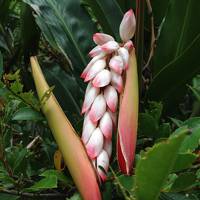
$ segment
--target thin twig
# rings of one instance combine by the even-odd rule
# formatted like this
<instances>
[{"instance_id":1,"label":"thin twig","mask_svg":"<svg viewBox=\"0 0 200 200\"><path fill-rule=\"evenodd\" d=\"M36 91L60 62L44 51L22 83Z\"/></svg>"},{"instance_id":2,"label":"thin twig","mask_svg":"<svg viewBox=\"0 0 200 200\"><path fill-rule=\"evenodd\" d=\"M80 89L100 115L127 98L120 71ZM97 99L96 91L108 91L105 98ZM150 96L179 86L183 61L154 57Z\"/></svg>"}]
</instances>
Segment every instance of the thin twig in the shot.
<instances>
[{"instance_id":1,"label":"thin twig","mask_svg":"<svg viewBox=\"0 0 200 200\"><path fill-rule=\"evenodd\" d=\"M58 193L33 193L23 192L15 190L1 189L0 188L0 192L9 194L21 196L28 197L46 197L50 198L61 197L67 197L67 195L66 194Z\"/></svg>"},{"instance_id":2,"label":"thin twig","mask_svg":"<svg viewBox=\"0 0 200 200\"><path fill-rule=\"evenodd\" d=\"M119 186L121 191L122 191L122 193L126 200L135 200L135 199L129 192L130 196L129 198L128 195L126 193L125 189L118 179L113 169L112 168L111 166L110 169L110 170L113 175L114 178Z\"/></svg>"},{"instance_id":3,"label":"thin twig","mask_svg":"<svg viewBox=\"0 0 200 200\"><path fill-rule=\"evenodd\" d=\"M154 53L155 42L156 40L154 28L154 19L152 11L152 8L150 0L146 0L147 7L149 16L150 16L151 26L151 38L150 51L148 59L146 64L143 69L143 71L148 67L152 57Z\"/></svg>"}]
</instances>

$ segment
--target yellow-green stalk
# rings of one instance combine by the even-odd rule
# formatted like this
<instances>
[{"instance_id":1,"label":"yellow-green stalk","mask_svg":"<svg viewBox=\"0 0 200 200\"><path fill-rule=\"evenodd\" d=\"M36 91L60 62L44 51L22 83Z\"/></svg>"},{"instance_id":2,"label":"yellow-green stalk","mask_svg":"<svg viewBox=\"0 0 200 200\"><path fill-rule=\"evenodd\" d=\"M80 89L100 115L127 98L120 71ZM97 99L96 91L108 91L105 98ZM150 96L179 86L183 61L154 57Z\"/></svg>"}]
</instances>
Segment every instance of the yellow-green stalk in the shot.
<instances>
[{"instance_id":1,"label":"yellow-green stalk","mask_svg":"<svg viewBox=\"0 0 200 200\"><path fill-rule=\"evenodd\" d=\"M87 156L87 154L83 146L81 141L61 108L55 97L51 92L48 97L44 102L42 106L42 110L48 122L50 128L58 145L60 150L62 153L65 163L68 168L77 187L83 199L88 200L97 200L101 199L101 197L95 173L91 164ZM32 73L34 80L39 99L42 100L47 91L51 91L44 77L36 57L31 57L30 60L32 69Z\"/></svg>"}]
</instances>

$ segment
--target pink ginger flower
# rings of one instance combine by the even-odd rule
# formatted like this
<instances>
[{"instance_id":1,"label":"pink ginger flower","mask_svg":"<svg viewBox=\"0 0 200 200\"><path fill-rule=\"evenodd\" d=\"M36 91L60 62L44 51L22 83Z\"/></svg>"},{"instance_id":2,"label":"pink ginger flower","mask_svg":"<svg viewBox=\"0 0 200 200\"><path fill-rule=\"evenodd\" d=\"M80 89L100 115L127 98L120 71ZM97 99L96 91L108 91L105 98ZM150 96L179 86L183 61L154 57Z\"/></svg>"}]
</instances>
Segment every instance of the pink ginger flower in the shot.
<instances>
[{"instance_id":1,"label":"pink ginger flower","mask_svg":"<svg viewBox=\"0 0 200 200\"><path fill-rule=\"evenodd\" d=\"M82 140L86 148L88 155L96 169L97 174L100 180L105 181L107 172L109 167L109 162L112 150L112 137L113 131L116 127L116 120L119 96L124 90L124 85L122 76L125 74L129 67L129 54L133 48L133 44L131 40L135 32L135 18L132 10L129 10L124 16L120 26L120 34L123 44L116 42L112 36L102 33L95 33L93 36L93 41L98 45L89 52L89 56L93 58L86 67L81 76L85 82L89 82L86 91L82 109L82 114L85 113L82 135Z\"/></svg>"}]
</instances>

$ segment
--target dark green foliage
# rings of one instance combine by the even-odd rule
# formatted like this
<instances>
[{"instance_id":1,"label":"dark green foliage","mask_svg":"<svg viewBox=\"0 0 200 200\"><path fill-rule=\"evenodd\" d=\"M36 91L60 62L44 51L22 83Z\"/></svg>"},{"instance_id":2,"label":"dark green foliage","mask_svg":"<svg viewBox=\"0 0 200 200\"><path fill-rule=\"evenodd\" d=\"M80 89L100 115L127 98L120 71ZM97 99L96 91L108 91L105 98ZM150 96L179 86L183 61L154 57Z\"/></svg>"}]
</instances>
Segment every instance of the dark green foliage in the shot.
<instances>
[{"instance_id":1,"label":"dark green foliage","mask_svg":"<svg viewBox=\"0 0 200 200\"><path fill-rule=\"evenodd\" d=\"M200 48L200 28L198 20L200 16L200 0L173 0L151 0L152 13L148 13L145 0L93 0L25 0L21 1L11 0L0 0L0 140L0 200L63 199L80 200L81 198L66 167L62 173L54 169L53 157L57 147L49 128L46 120L41 111L41 107L49 94L45 94L42 102L38 102L29 67L29 55L37 54L46 79L64 111L78 133L81 133L83 117L79 114L84 96L85 85L79 77L89 59L87 54L94 46L92 35L98 30L112 35L120 42L118 28L124 12L132 8L136 11L138 4L143 12L137 12L138 31L135 43L139 68L141 94L136 157L132 176L122 175L118 168L115 154L113 153L107 180L101 187L102 197L106 200L116 199L121 200L127 199L132 200L195 200L200 199L199 143L200 137L200 75L198 75L200 68L199 52ZM150 63L145 67L149 55L151 32L150 16L153 16L156 41L155 50Z\"/></svg>"}]
</instances>

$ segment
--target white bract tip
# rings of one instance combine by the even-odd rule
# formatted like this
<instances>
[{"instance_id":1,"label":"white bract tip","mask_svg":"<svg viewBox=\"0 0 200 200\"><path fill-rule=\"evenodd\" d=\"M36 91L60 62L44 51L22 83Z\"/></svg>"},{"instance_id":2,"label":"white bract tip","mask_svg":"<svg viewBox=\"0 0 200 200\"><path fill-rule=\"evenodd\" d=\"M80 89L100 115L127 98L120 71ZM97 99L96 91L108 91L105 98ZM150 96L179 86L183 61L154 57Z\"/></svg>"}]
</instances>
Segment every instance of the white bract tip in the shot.
<instances>
[{"instance_id":1,"label":"white bract tip","mask_svg":"<svg viewBox=\"0 0 200 200\"><path fill-rule=\"evenodd\" d=\"M111 36L107 34L101 33L95 33L93 36L93 41L98 45L102 45L110 41L114 41L114 38Z\"/></svg>"},{"instance_id":2,"label":"white bract tip","mask_svg":"<svg viewBox=\"0 0 200 200\"><path fill-rule=\"evenodd\" d=\"M117 92L115 88L112 86L111 85L107 86L104 90L104 97L106 101L107 105L112 112L116 112L118 101L118 97Z\"/></svg>"},{"instance_id":3,"label":"white bract tip","mask_svg":"<svg viewBox=\"0 0 200 200\"><path fill-rule=\"evenodd\" d=\"M98 60L104 57L105 55L105 53L103 52L98 55L92 58L92 59L88 64L84 70L81 75L81 78L85 78L92 65Z\"/></svg>"},{"instance_id":4,"label":"white bract tip","mask_svg":"<svg viewBox=\"0 0 200 200\"><path fill-rule=\"evenodd\" d=\"M123 47L122 47L118 49L118 53L122 58L125 68L126 69L128 69L129 55L129 53L127 49Z\"/></svg>"},{"instance_id":5,"label":"white bract tip","mask_svg":"<svg viewBox=\"0 0 200 200\"><path fill-rule=\"evenodd\" d=\"M130 40L128 41L124 44L124 48L125 48L130 52L134 46L132 41Z\"/></svg>"},{"instance_id":6,"label":"white bract tip","mask_svg":"<svg viewBox=\"0 0 200 200\"><path fill-rule=\"evenodd\" d=\"M86 149L88 154L91 159L93 159L97 157L102 150L103 146L104 138L103 140L103 135L100 129L98 128L96 128L92 134L92 135L89 140L87 144L86 145Z\"/></svg>"},{"instance_id":7,"label":"white bract tip","mask_svg":"<svg viewBox=\"0 0 200 200\"><path fill-rule=\"evenodd\" d=\"M99 55L103 52L101 48L101 46L97 45L99 46L94 47L89 53L90 58L91 57L94 57Z\"/></svg>"},{"instance_id":8,"label":"white bract tip","mask_svg":"<svg viewBox=\"0 0 200 200\"><path fill-rule=\"evenodd\" d=\"M102 51L108 54L109 53L111 53L115 51L119 48L119 44L115 41L110 41L106 43L101 46Z\"/></svg>"},{"instance_id":9,"label":"white bract tip","mask_svg":"<svg viewBox=\"0 0 200 200\"><path fill-rule=\"evenodd\" d=\"M110 139L112 138L112 127L113 123L109 113L107 112L106 111L100 121L99 126L102 132L105 137L105 138Z\"/></svg>"},{"instance_id":10,"label":"white bract tip","mask_svg":"<svg viewBox=\"0 0 200 200\"><path fill-rule=\"evenodd\" d=\"M136 21L134 13L132 9L131 9L125 13L120 25L119 32L120 32L120 36L123 42L127 42L129 40L134 36L136 28Z\"/></svg>"},{"instance_id":11,"label":"white bract tip","mask_svg":"<svg viewBox=\"0 0 200 200\"><path fill-rule=\"evenodd\" d=\"M87 73L87 74L84 80L86 82L91 80L92 79L101 71L106 67L106 63L105 59L100 59L98 60L92 65Z\"/></svg>"},{"instance_id":12,"label":"white bract tip","mask_svg":"<svg viewBox=\"0 0 200 200\"><path fill-rule=\"evenodd\" d=\"M114 56L110 59L109 66L110 68L117 73L120 74L122 73L124 64L121 56Z\"/></svg>"},{"instance_id":13,"label":"white bract tip","mask_svg":"<svg viewBox=\"0 0 200 200\"><path fill-rule=\"evenodd\" d=\"M120 75L113 71L111 71L111 83L114 88L120 93L122 92L123 88L123 81L121 75Z\"/></svg>"},{"instance_id":14,"label":"white bract tip","mask_svg":"<svg viewBox=\"0 0 200 200\"><path fill-rule=\"evenodd\" d=\"M100 71L93 80L92 83L94 87L103 87L109 84L111 80L111 75L110 71L109 71L105 69L101 71Z\"/></svg>"},{"instance_id":15,"label":"white bract tip","mask_svg":"<svg viewBox=\"0 0 200 200\"><path fill-rule=\"evenodd\" d=\"M106 174L108 170L109 164L109 158L107 152L104 150L103 149L97 158L97 169L98 173L102 180L103 181L107 180L106 179Z\"/></svg>"},{"instance_id":16,"label":"white bract tip","mask_svg":"<svg viewBox=\"0 0 200 200\"><path fill-rule=\"evenodd\" d=\"M82 140L84 143L85 144L87 143L96 127L97 123L93 123L90 119L88 115L86 115L84 120L83 127L82 136Z\"/></svg>"},{"instance_id":17,"label":"white bract tip","mask_svg":"<svg viewBox=\"0 0 200 200\"><path fill-rule=\"evenodd\" d=\"M101 94L97 96L94 101L89 112L89 116L92 122L97 122L104 114L106 110L106 102L103 95Z\"/></svg>"},{"instance_id":18,"label":"white bract tip","mask_svg":"<svg viewBox=\"0 0 200 200\"><path fill-rule=\"evenodd\" d=\"M86 92L82 108L82 114L88 111L90 107L99 93L100 89L99 91L99 88L92 87Z\"/></svg>"}]
</instances>

